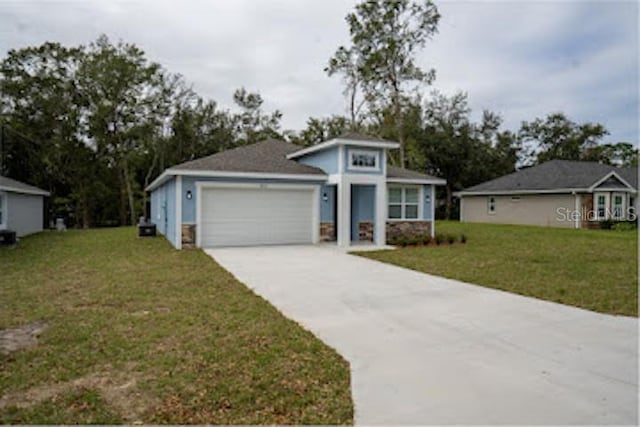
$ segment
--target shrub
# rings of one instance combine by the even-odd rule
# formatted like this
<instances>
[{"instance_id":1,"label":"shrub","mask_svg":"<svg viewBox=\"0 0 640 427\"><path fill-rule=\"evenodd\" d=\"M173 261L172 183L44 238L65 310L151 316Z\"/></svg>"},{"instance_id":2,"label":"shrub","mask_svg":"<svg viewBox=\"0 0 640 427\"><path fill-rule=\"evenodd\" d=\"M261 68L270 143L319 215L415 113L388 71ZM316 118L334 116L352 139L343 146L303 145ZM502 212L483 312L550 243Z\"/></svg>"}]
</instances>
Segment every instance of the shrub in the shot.
<instances>
[{"instance_id":1,"label":"shrub","mask_svg":"<svg viewBox=\"0 0 640 427\"><path fill-rule=\"evenodd\" d=\"M460 243L465 244L467 241L467 236L465 234L461 234L460 237Z\"/></svg>"},{"instance_id":2,"label":"shrub","mask_svg":"<svg viewBox=\"0 0 640 427\"><path fill-rule=\"evenodd\" d=\"M633 221L623 221L625 222L620 222L613 224L612 229L616 231L629 231L636 230L637 228L637 222Z\"/></svg>"},{"instance_id":3,"label":"shrub","mask_svg":"<svg viewBox=\"0 0 640 427\"><path fill-rule=\"evenodd\" d=\"M610 219L605 219L607 220L603 220L599 221L599 228L605 230L610 230L612 229L615 222L614 220Z\"/></svg>"},{"instance_id":4,"label":"shrub","mask_svg":"<svg viewBox=\"0 0 640 427\"><path fill-rule=\"evenodd\" d=\"M400 246L405 247L409 244L409 241L407 237L405 236L403 236L399 238L398 241L400 245Z\"/></svg>"},{"instance_id":5,"label":"shrub","mask_svg":"<svg viewBox=\"0 0 640 427\"><path fill-rule=\"evenodd\" d=\"M410 244L416 246L422 243L422 238L419 236L414 236L410 238Z\"/></svg>"},{"instance_id":6,"label":"shrub","mask_svg":"<svg viewBox=\"0 0 640 427\"><path fill-rule=\"evenodd\" d=\"M432 239L430 235L429 234L422 236L422 243L425 245L429 245L431 243Z\"/></svg>"},{"instance_id":7,"label":"shrub","mask_svg":"<svg viewBox=\"0 0 640 427\"><path fill-rule=\"evenodd\" d=\"M439 244L443 243L444 239L443 235L439 234L436 234L434 240L436 244L437 245L441 245Z\"/></svg>"},{"instance_id":8,"label":"shrub","mask_svg":"<svg viewBox=\"0 0 640 427\"><path fill-rule=\"evenodd\" d=\"M456 239L455 235L451 234L448 234L446 237L446 241L450 244L454 244L456 240Z\"/></svg>"}]
</instances>

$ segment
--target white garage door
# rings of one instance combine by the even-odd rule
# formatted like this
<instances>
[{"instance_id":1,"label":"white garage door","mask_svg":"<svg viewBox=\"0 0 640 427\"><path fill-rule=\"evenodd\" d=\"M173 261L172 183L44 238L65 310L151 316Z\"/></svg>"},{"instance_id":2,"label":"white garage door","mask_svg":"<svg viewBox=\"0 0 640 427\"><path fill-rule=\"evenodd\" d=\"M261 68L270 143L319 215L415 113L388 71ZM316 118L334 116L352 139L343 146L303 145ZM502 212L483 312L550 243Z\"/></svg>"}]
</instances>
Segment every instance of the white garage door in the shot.
<instances>
[{"instance_id":1,"label":"white garage door","mask_svg":"<svg viewBox=\"0 0 640 427\"><path fill-rule=\"evenodd\" d=\"M298 188L269 186L265 188L245 188L203 187L201 191L200 218L201 247L264 245L269 244L292 244L313 243L314 195L313 187Z\"/></svg>"}]
</instances>

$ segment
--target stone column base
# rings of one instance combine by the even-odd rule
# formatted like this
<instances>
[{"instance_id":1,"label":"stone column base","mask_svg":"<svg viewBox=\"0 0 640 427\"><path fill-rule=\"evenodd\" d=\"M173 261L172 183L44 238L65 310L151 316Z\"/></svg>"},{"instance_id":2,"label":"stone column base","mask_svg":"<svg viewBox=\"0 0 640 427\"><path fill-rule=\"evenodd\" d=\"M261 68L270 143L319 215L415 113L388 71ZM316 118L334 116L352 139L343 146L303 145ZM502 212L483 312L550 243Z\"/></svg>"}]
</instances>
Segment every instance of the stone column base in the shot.
<instances>
[{"instance_id":1,"label":"stone column base","mask_svg":"<svg viewBox=\"0 0 640 427\"><path fill-rule=\"evenodd\" d=\"M358 231L359 241L369 241L374 242L374 226L373 222L358 222Z\"/></svg>"},{"instance_id":2,"label":"stone column base","mask_svg":"<svg viewBox=\"0 0 640 427\"><path fill-rule=\"evenodd\" d=\"M321 223L320 226L320 240L321 242L325 242L336 241L336 235L335 224L333 223Z\"/></svg>"},{"instance_id":3,"label":"stone column base","mask_svg":"<svg viewBox=\"0 0 640 427\"><path fill-rule=\"evenodd\" d=\"M182 244L183 248L191 248L195 247L196 241L196 224L182 224Z\"/></svg>"}]
</instances>

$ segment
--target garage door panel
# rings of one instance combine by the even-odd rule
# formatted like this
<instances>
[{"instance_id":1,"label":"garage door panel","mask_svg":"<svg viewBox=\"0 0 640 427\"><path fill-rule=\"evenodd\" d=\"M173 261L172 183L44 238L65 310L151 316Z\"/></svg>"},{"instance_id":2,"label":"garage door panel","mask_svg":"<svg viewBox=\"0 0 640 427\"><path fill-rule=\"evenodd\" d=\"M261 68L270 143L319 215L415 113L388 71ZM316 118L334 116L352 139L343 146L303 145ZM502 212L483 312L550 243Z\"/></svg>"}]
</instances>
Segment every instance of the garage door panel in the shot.
<instances>
[{"instance_id":1,"label":"garage door panel","mask_svg":"<svg viewBox=\"0 0 640 427\"><path fill-rule=\"evenodd\" d=\"M201 213L201 243L203 247L298 243L311 243L313 239L313 190L309 189L245 188L206 188L202 190Z\"/></svg>"}]
</instances>

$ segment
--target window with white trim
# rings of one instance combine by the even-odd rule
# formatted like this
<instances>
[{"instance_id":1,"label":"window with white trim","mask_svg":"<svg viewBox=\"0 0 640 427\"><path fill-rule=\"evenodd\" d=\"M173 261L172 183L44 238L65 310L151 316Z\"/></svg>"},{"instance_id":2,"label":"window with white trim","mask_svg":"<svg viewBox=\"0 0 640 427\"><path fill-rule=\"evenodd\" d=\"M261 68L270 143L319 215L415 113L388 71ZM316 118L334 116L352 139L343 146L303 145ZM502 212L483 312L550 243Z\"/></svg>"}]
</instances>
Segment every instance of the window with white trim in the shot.
<instances>
[{"instance_id":1,"label":"window with white trim","mask_svg":"<svg viewBox=\"0 0 640 427\"><path fill-rule=\"evenodd\" d=\"M388 218L397 220L406 219L418 219L419 213L419 191L417 188L405 187L393 187L388 189Z\"/></svg>"},{"instance_id":2,"label":"window with white trim","mask_svg":"<svg viewBox=\"0 0 640 427\"><path fill-rule=\"evenodd\" d=\"M621 219L623 218L624 206L624 199L623 194L618 193L613 195L613 217L616 219Z\"/></svg>"},{"instance_id":3,"label":"window with white trim","mask_svg":"<svg viewBox=\"0 0 640 427\"><path fill-rule=\"evenodd\" d=\"M594 202L596 214L597 220L606 219L607 213L607 195L603 193L596 193L595 196L595 202Z\"/></svg>"},{"instance_id":4,"label":"window with white trim","mask_svg":"<svg viewBox=\"0 0 640 427\"><path fill-rule=\"evenodd\" d=\"M0 229L5 229L7 225L7 197L6 193L0 192Z\"/></svg>"},{"instance_id":5,"label":"window with white trim","mask_svg":"<svg viewBox=\"0 0 640 427\"><path fill-rule=\"evenodd\" d=\"M360 150L352 149L348 151L349 155L349 159L348 168L352 170L361 170L376 171L380 170L379 159L380 155L378 151L366 150Z\"/></svg>"},{"instance_id":6,"label":"window with white trim","mask_svg":"<svg viewBox=\"0 0 640 427\"><path fill-rule=\"evenodd\" d=\"M495 214L496 212L496 201L495 197L488 197L487 202L487 210L488 214Z\"/></svg>"}]
</instances>

